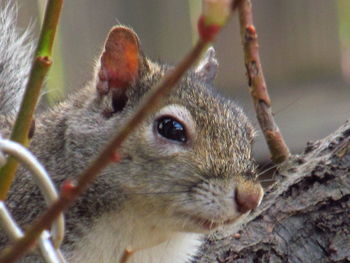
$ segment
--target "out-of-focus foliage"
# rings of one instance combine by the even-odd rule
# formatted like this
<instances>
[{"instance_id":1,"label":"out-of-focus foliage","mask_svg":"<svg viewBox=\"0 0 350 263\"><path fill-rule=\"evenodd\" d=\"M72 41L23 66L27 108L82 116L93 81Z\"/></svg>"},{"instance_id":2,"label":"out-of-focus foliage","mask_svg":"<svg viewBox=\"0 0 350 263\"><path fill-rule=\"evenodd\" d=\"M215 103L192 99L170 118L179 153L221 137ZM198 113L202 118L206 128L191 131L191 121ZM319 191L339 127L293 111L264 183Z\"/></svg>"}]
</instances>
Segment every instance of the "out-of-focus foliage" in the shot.
<instances>
[{"instance_id":1,"label":"out-of-focus foliage","mask_svg":"<svg viewBox=\"0 0 350 263\"><path fill-rule=\"evenodd\" d=\"M341 39L341 40L345 42L343 44L348 46L349 48L350 46L350 1L348 0L338 0L337 3L338 7L339 27L339 31Z\"/></svg>"},{"instance_id":2,"label":"out-of-focus foliage","mask_svg":"<svg viewBox=\"0 0 350 263\"><path fill-rule=\"evenodd\" d=\"M195 43L198 37L197 30L197 25L198 17L201 12L201 1L193 0L188 0L189 7L190 13L191 22L192 28L192 42Z\"/></svg>"},{"instance_id":3,"label":"out-of-focus foliage","mask_svg":"<svg viewBox=\"0 0 350 263\"><path fill-rule=\"evenodd\" d=\"M350 71L350 0L295 0L291 1L271 0L251 0L258 34L262 63L267 83L273 102L273 110L276 114L277 121L293 152L298 152L304 145L307 140L315 140L323 137L340 125L349 117L350 107L349 101L350 95L349 84L344 81L346 70ZM50 102L58 94L66 93L81 89L91 78L91 73L109 29L114 25L120 23L130 26L138 33L144 53L154 60L174 64L186 53L194 42L196 37L196 20L201 9L201 0L176 1L172 0L149 0L145 1L131 0L72 0L64 3L58 38L55 47L61 50L54 52L54 63L48 78L48 94ZM238 25L237 16L223 30L214 45L219 61L219 73L215 85L227 96L231 96L241 105L254 122L255 116L248 90ZM39 1L43 3L47 0L11 0L19 3L21 24L24 28L30 20L38 21L38 12L33 8ZM264 139L260 135L256 141L256 156L267 156ZM61 65L60 58L65 62Z\"/></svg>"},{"instance_id":4,"label":"out-of-focus foliage","mask_svg":"<svg viewBox=\"0 0 350 263\"><path fill-rule=\"evenodd\" d=\"M341 43L342 53L342 69L344 76L344 77L350 84L350 1L348 0L337 0L338 13L339 33Z\"/></svg>"}]
</instances>

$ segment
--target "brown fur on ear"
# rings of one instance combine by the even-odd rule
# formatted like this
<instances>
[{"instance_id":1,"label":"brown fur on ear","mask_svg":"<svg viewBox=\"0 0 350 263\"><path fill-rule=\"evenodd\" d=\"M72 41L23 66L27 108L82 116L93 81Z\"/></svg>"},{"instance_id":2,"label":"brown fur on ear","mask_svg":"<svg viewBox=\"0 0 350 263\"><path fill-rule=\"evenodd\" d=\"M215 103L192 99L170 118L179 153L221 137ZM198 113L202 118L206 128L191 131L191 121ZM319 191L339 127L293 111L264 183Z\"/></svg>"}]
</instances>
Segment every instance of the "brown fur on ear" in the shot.
<instances>
[{"instance_id":1,"label":"brown fur on ear","mask_svg":"<svg viewBox=\"0 0 350 263\"><path fill-rule=\"evenodd\" d=\"M100 69L98 73L98 78L97 90L102 95L106 94L111 90L113 93L113 98L119 105L116 110L121 110L124 106L127 99L125 93L128 87L138 78L141 59L138 37L132 29L122 26L117 26L112 28L105 43L105 47L100 60Z\"/></svg>"}]
</instances>

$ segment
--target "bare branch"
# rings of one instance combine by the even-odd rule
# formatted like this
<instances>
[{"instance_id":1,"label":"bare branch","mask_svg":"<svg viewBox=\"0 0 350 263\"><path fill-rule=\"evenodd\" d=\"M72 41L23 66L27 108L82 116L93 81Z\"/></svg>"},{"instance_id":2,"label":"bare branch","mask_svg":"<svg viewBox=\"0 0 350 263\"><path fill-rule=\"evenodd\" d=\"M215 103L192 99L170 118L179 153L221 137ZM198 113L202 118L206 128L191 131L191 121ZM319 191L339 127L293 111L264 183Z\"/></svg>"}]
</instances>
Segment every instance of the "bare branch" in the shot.
<instances>
[{"instance_id":1,"label":"bare branch","mask_svg":"<svg viewBox=\"0 0 350 263\"><path fill-rule=\"evenodd\" d=\"M228 17L224 21L218 12L212 12L209 8L208 18L204 12L199 20L198 26L200 38L197 43L186 57L169 73L164 78L160 83L141 103L138 109L135 113L97 158L80 176L77 182L72 181L68 181L63 185L60 198L28 229L25 236L20 239L0 256L0 263L10 263L14 262L26 253L31 247L44 229L50 228L52 223L62 211L68 208L87 188L94 179L110 162L115 161L115 154L118 150L123 142L149 114L156 110L162 100L171 90L181 78L184 73L199 59L202 53L207 47L210 41L212 41L231 15L232 10L231 7L232 2L225 0L210 0L210 4L217 3L211 8L221 8ZM204 7L209 0L204 0ZM230 11L226 12L225 7Z\"/></svg>"},{"instance_id":2,"label":"bare branch","mask_svg":"<svg viewBox=\"0 0 350 263\"><path fill-rule=\"evenodd\" d=\"M258 121L263 132L269 148L273 162L280 163L286 160L290 156L290 152L274 119L271 107L271 101L268 92L260 60L259 49L256 30L253 24L252 5L250 0L242 0L238 7L242 43L244 48L246 72L247 70L248 83L251 88L250 90L253 101Z\"/></svg>"},{"instance_id":3,"label":"bare branch","mask_svg":"<svg viewBox=\"0 0 350 263\"><path fill-rule=\"evenodd\" d=\"M127 248L127 250L126 248L119 262L120 263L127 263L130 258L134 253L134 251L130 249Z\"/></svg>"}]
</instances>

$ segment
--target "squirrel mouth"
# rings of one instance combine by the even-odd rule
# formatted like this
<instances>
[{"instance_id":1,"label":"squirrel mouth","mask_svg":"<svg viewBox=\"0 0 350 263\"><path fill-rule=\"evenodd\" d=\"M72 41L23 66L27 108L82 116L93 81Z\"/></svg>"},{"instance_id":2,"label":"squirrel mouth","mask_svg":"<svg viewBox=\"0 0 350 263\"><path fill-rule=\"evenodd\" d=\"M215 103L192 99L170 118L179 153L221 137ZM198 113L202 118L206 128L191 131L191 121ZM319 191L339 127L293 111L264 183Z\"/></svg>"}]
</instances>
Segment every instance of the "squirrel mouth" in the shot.
<instances>
[{"instance_id":1,"label":"squirrel mouth","mask_svg":"<svg viewBox=\"0 0 350 263\"><path fill-rule=\"evenodd\" d=\"M205 219L200 217L194 216L190 216L191 221L195 222L197 226L198 225L203 229L209 231L213 230L219 227L220 226L233 224L236 220L237 222L238 217L222 221L214 221L209 219Z\"/></svg>"}]
</instances>

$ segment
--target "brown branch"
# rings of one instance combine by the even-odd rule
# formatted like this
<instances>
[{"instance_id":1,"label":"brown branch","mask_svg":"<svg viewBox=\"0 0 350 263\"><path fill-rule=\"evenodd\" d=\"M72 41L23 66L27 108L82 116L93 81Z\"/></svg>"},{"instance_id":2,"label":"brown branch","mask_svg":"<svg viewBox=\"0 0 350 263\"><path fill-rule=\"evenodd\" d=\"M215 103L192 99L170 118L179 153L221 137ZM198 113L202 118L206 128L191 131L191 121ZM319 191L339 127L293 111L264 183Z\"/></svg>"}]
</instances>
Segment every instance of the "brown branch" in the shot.
<instances>
[{"instance_id":1,"label":"brown branch","mask_svg":"<svg viewBox=\"0 0 350 263\"><path fill-rule=\"evenodd\" d=\"M258 42L256 30L253 24L252 5L250 0L242 0L238 7L242 43L244 48L246 72L247 70L248 83L251 88L250 90L253 101L258 121L266 139L271 155L272 162L280 163L286 160L290 155L289 150L276 123L275 122L271 108L271 101L268 93L260 59Z\"/></svg>"},{"instance_id":2,"label":"brown branch","mask_svg":"<svg viewBox=\"0 0 350 263\"><path fill-rule=\"evenodd\" d=\"M176 68L169 74L163 80L150 96L145 99L135 114L108 145L99 156L81 175L76 183L72 182L66 182L62 189L60 197L27 231L25 236L17 241L16 243L2 254L0 258L0 263L9 263L14 262L22 256L25 252L29 250L32 245L39 236L43 230L49 228L53 222L61 212L68 208L87 188L97 175L111 162L111 158L120 147L122 143L127 137L139 124L149 114L157 108L162 98L166 96L174 85L178 82L181 77L197 60L208 43L199 40L194 48Z\"/></svg>"},{"instance_id":3,"label":"brown branch","mask_svg":"<svg viewBox=\"0 0 350 263\"><path fill-rule=\"evenodd\" d=\"M65 182L62 188L60 198L42 215L29 227L24 237L20 239L12 246L4 251L0 258L0 263L10 263L14 262L25 254L31 247L44 229L48 229L59 214L73 204L78 197L83 193L94 179L109 163L113 161L116 152L129 134L133 132L142 121L151 113L156 110L163 98L167 95L180 79L185 72L199 59L202 53L206 48L210 41L212 41L220 29L224 24L207 23L203 22L205 18L201 17L199 21L199 30L200 38L189 54L181 61L175 69L168 73L160 83L141 103L136 112L107 146L97 158L80 176L77 182L71 181ZM216 0L221 4L224 2L221 0Z\"/></svg>"},{"instance_id":4,"label":"brown branch","mask_svg":"<svg viewBox=\"0 0 350 263\"><path fill-rule=\"evenodd\" d=\"M135 252L131 249L127 249L129 248L125 249L125 250L119 262L120 263L127 263L130 258L134 253Z\"/></svg>"}]
</instances>

